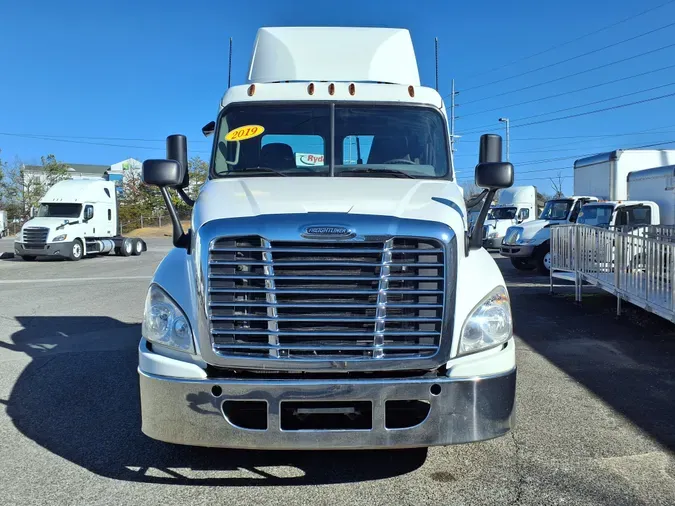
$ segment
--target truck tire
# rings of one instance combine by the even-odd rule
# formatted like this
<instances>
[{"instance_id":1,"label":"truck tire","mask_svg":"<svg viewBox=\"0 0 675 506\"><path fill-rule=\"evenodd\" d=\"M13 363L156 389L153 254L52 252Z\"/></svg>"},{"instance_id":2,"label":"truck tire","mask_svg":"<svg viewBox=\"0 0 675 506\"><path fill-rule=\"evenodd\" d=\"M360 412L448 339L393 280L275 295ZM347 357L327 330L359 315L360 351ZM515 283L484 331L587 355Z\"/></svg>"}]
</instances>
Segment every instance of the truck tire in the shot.
<instances>
[{"instance_id":1,"label":"truck tire","mask_svg":"<svg viewBox=\"0 0 675 506\"><path fill-rule=\"evenodd\" d=\"M538 248L536 259L536 267L539 273L543 275L549 275L550 273L551 258L550 251L550 243L546 242Z\"/></svg>"},{"instance_id":2,"label":"truck tire","mask_svg":"<svg viewBox=\"0 0 675 506\"><path fill-rule=\"evenodd\" d=\"M521 271L527 271L532 270L535 268L527 259L523 258L512 257L510 260L514 268Z\"/></svg>"},{"instance_id":3,"label":"truck tire","mask_svg":"<svg viewBox=\"0 0 675 506\"><path fill-rule=\"evenodd\" d=\"M30 261L35 261L37 257L36 256L28 255L23 255L25 256L21 256L22 260L32 262Z\"/></svg>"},{"instance_id":4,"label":"truck tire","mask_svg":"<svg viewBox=\"0 0 675 506\"><path fill-rule=\"evenodd\" d=\"M139 239L134 239L133 242L132 255L136 256L140 256L143 250L143 242Z\"/></svg>"},{"instance_id":5,"label":"truck tire","mask_svg":"<svg viewBox=\"0 0 675 506\"><path fill-rule=\"evenodd\" d=\"M126 257L130 256L133 252L134 241L133 240L129 238L125 238L122 243L120 250L120 254L125 257Z\"/></svg>"},{"instance_id":6,"label":"truck tire","mask_svg":"<svg viewBox=\"0 0 675 506\"><path fill-rule=\"evenodd\" d=\"M73 261L79 261L83 256L84 252L82 242L78 239L72 242L70 254L68 258Z\"/></svg>"}]
</instances>

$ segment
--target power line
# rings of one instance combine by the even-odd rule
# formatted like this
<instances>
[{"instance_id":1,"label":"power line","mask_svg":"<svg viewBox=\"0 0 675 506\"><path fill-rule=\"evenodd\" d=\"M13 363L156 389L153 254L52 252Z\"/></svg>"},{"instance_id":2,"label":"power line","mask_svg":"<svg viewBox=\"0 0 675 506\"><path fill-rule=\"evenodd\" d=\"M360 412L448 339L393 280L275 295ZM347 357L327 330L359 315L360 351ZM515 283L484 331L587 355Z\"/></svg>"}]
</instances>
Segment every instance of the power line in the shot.
<instances>
[{"instance_id":1,"label":"power line","mask_svg":"<svg viewBox=\"0 0 675 506\"><path fill-rule=\"evenodd\" d=\"M504 78L485 83L475 86L463 89L462 92L466 92L496 84L527 75L563 64L616 46L647 36L675 25L675 21L668 24L620 41L571 57L523 72Z\"/></svg>"},{"instance_id":2,"label":"power line","mask_svg":"<svg viewBox=\"0 0 675 506\"><path fill-rule=\"evenodd\" d=\"M78 136L68 135L46 134L11 133L7 132L0 132L0 135L23 137L31 137L35 136L42 137L70 139L100 140L126 141L145 142L166 142L166 139L153 139L131 138L96 136ZM190 140L189 143L203 143L207 142L210 143L210 141L198 140Z\"/></svg>"},{"instance_id":3,"label":"power line","mask_svg":"<svg viewBox=\"0 0 675 506\"><path fill-rule=\"evenodd\" d=\"M668 69L675 68L675 64L628 76L610 81L606 81L593 85L559 93L539 98L524 101L504 106L497 107L463 115L462 119L472 116L504 109L551 99L556 99L562 96L613 84L627 80L651 74ZM458 115L457 118L461 118Z\"/></svg>"},{"instance_id":4,"label":"power line","mask_svg":"<svg viewBox=\"0 0 675 506\"><path fill-rule=\"evenodd\" d=\"M556 78L546 81L538 83L493 95L473 100L468 102L463 102L463 106L493 98L494 98L530 89L559 81L580 75L628 61L664 50L670 48L675 47L675 42L661 47L618 60L608 63Z\"/></svg>"},{"instance_id":5,"label":"power line","mask_svg":"<svg viewBox=\"0 0 675 506\"><path fill-rule=\"evenodd\" d=\"M528 126L551 122L574 118L608 111L627 107L640 104L654 101L670 97L675 96L674 92L669 94L661 95L659 96L632 102L594 110L576 114L553 118L546 119L512 126L511 128L515 128ZM483 130L468 131L467 134L479 132Z\"/></svg>"},{"instance_id":6,"label":"power line","mask_svg":"<svg viewBox=\"0 0 675 506\"><path fill-rule=\"evenodd\" d=\"M541 51L525 56L489 70L471 74L466 77L468 79L484 75L527 60L540 55L545 54L551 51L596 34L619 25L670 4L675 0L670 0L651 8L649 8L637 14L627 17L598 29L562 43L553 46Z\"/></svg>"},{"instance_id":7,"label":"power line","mask_svg":"<svg viewBox=\"0 0 675 506\"><path fill-rule=\"evenodd\" d=\"M552 161L557 161L573 159L579 159L598 154L598 151L590 153L580 154L574 156L551 159L535 160L515 164L516 167L524 165L530 165ZM656 147L675 143L675 139L671 140L628 147L621 149L628 150L643 149L645 148ZM515 176L521 174L545 172L557 170L565 170L571 167L554 167L556 168L527 170L523 171L515 170Z\"/></svg>"},{"instance_id":8,"label":"power line","mask_svg":"<svg viewBox=\"0 0 675 506\"><path fill-rule=\"evenodd\" d=\"M19 134L0 132L0 135L5 135L30 139L51 141L56 142L60 142L91 145L135 149L142 149L156 151L163 151L163 148L157 147L141 146L121 144L115 144L95 142L86 141L52 137L53 136L46 136L26 134ZM192 150L192 152L203 153L210 153L210 151L198 150Z\"/></svg>"},{"instance_id":9,"label":"power line","mask_svg":"<svg viewBox=\"0 0 675 506\"><path fill-rule=\"evenodd\" d=\"M581 108L601 103L608 102L622 98L652 91L675 85L675 82L665 84L632 92L583 104L569 107L553 111L546 112L520 118L511 119L511 122L516 122L562 112ZM475 133L481 131L485 128L493 125L491 124L480 127L476 127L476 129L465 132L465 134ZM516 126L525 126L524 125L513 125Z\"/></svg>"}]
</instances>

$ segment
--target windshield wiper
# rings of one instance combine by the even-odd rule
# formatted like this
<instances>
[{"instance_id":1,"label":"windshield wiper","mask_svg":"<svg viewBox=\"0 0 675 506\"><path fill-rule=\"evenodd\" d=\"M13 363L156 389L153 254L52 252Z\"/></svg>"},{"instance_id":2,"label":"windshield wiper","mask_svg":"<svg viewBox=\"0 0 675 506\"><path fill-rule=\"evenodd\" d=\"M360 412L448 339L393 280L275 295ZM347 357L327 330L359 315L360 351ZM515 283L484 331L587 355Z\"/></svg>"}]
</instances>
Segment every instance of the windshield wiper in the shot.
<instances>
[{"instance_id":1,"label":"windshield wiper","mask_svg":"<svg viewBox=\"0 0 675 506\"><path fill-rule=\"evenodd\" d=\"M345 174L384 174L393 175L397 177L403 177L408 178L415 179L415 177L403 171L392 169L377 169L369 168L363 167L365 168L360 168L344 170L338 173L337 176L341 176Z\"/></svg>"},{"instance_id":2,"label":"windshield wiper","mask_svg":"<svg viewBox=\"0 0 675 506\"><path fill-rule=\"evenodd\" d=\"M287 177L288 175L280 171L267 167L246 167L248 168L240 169L235 171L231 171L225 174L225 176L236 176L240 173L247 172L260 172L266 174L272 173L283 177Z\"/></svg>"},{"instance_id":3,"label":"windshield wiper","mask_svg":"<svg viewBox=\"0 0 675 506\"><path fill-rule=\"evenodd\" d=\"M79 223L79 219L78 221L68 221L56 227L56 231L57 230L63 229L66 225L78 224Z\"/></svg>"}]
</instances>

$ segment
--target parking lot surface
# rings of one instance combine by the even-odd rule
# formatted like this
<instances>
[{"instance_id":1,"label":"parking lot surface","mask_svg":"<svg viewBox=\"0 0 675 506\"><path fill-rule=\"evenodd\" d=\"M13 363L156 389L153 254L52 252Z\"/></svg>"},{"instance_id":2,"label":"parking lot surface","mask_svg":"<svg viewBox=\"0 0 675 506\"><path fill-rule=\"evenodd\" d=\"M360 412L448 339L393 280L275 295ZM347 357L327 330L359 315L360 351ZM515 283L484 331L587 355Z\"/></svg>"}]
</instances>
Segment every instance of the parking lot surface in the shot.
<instances>
[{"instance_id":1,"label":"parking lot surface","mask_svg":"<svg viewBox=\"0 0 675 506\"><path fill-rule=\"evenodd\" d=\"M510 287L517 338L518 379L516 429L507 436L479 444L412 450L352 452L267 452L193 448L164 444L147 438L140 431L136 352L146 290L155 267L170 248L169 238L148 240L148 251L140 257L100 257L74 262L53 260L29 263L17 259L0 261L0 500L0 504L162 505L181 504L265 504L471 505L486 504L675 505L675 335L673 324L627 305L625 316L614 318L614 298L588 289L582 308L574 304L572 287L556 287L556 295L548 295L548 278L514 271L506 259L497 259ZM0 252L12 250L11 240L0 240Z\"/></svg>"}]
</instances>

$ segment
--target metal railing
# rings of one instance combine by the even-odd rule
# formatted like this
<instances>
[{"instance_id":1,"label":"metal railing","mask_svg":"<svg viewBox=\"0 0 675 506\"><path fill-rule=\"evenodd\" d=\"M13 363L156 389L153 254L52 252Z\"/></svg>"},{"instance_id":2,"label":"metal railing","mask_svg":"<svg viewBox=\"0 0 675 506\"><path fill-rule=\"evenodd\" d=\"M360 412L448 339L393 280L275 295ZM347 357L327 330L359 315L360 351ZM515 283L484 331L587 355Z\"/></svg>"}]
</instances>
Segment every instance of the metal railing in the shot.
<instances>
[{"instance_id":1,"label":"metal railing","mask_svg":"<svg viewBox=\"0 0 675 506\"><path fill-rule=\"evenodd\" d=\"M615 229L607 229L584 225L561 225L551 227L551 292L553 288L553 278L567 279L575 283L575 300L581 303L583 283L589 283L617 296L617 314L621 313L621 300L625 300L667 319L675 322L675 227L661 226L650 226Z\"/></svg>"}]
</instances>

